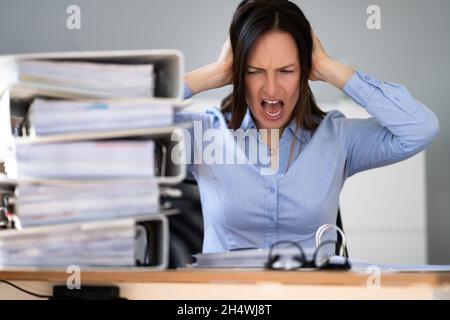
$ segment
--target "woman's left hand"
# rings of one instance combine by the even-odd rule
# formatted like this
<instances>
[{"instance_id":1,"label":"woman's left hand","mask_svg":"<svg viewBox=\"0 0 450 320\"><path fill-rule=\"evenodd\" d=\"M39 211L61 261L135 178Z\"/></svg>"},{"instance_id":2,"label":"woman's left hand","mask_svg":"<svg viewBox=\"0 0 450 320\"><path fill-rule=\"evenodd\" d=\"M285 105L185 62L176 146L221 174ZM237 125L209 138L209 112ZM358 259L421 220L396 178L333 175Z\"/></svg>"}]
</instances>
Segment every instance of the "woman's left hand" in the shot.
<instances>
[{"instance_id":1,"label":"woman's left hand","mask_svg":"<svg viewBox=\"0 0 450 320\"><path fill-rule=\"evenodd\" d=\"M327 62L330 58L326 53L320 41L317 37L313 31L312 33L313 42L312 57L312 67L311 72L309 78L312 81L323 81L322 69L326 66Z\"/></svg>"},{"instance_id":2,"label":"woman's left hand","mask_svg":"<svg viewBox=\"0 0 450 320\"><path fill-rule=\"evenodd\" d=\"M312 31L313 44L312 57L312 66L309 78L312 81L323 81L330 84L334 85L337 89L342 89L347 81L349 80L355 71L349 67L329 57L325 51L320 41Z\"/></svg>"}]
</instances>

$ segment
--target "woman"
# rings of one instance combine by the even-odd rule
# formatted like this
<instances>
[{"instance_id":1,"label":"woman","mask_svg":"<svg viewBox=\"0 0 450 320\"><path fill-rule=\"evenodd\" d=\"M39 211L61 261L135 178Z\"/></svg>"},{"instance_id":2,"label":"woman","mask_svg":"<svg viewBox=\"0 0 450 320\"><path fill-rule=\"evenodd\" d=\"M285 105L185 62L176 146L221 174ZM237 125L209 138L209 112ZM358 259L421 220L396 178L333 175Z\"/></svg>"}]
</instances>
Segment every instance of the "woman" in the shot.
<instances>
[{"instance_id":1,"label":"woman","mask_svg":"<svg viewBox=\"0 0 450 320\"><path fill-rule=\"evenodd\" d=\"M432 111L411 96L403 86L387 82L381 82L361 72L357 72L328 56L319 41L313 34L309 23L300 9L290 1L274 0L243 0L235 13L229 31L229 37L217 62L186 74L185 98L206 90L233 84L233 93L222 102L222 109L211 108L204 114L180 113L176 116L177 121L201 121L203 134L208 129L220 130L225 136L225 149L230 148L234 140L228 137L228 129L268 129L257 139L258 147L271 151L270 164L275 174L261 174L261 164L216 164L196 162L187 167L198 182L204 217L204 252L217 252L250 247L269 247L279 241L287 240L297 242L306 247L313 247L315 231L323 224L335 224L340 193L346 178L361 171L391 164L408 158L425 149L438 133L438 120ZM308 80L326 82L345 92L372 115L372 119L347 119L337 110L326 114L319 109L308 84ZM197 139L199 134L192 131L194 153L201 153L202 147Z\"/></svg>"}]
</instances>

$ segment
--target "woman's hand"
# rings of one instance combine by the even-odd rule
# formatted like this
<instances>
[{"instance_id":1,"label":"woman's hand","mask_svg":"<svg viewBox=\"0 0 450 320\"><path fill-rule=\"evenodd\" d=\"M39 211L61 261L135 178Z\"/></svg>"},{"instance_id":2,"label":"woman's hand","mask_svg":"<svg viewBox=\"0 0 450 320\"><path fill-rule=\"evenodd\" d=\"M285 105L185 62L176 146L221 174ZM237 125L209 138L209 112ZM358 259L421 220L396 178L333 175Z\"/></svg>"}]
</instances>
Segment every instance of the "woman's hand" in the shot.
<instances>
[{"instance_id":1,"label":"woman's hand","mask_svg":"<svg viewBox=\"0 0 450 320\"><path fill-rule=\"evenodd\" d=\"M216 63L223 77L222 81L223 83L222 87L223 86L231 84L233 80L233 56L230 38L228 35L227 39L223 45L222 48L220 55Z\"/></svg>"},{"instance_id":2,"label":"woman's hand","mask_svg":"<svg viewBox=\"0 0 450 320\"><path fill-rule=\"evenodd\" d=\"M312 58L312 67L309 78L312 81L323 81L333 85L339 89L342 89L347 81L349 80L355 71L347 66L329 57L325 51L323 47L321 42L316 35L312 32L313 43Z\"/></svg>"},{"instance_id":3,"label":"woman's hand","mask_svg":"<svg viewBox=\"0 0 450 320\"><path fill-rule=\"evenodd\" d=\"M233 58L231 44L229 36L223 45L221 52L216 62L210 64L190 72L185 75L185 81L187 85L191 90L193 94L196 94L204 91L223 87L232 83L233 79Z\"/></svg>"},{"instance_id":4,"label":"woman's hand","mask_svg":"<svg viewBox=\"0 0 450 320\"><path fill-rule=\"evenodd\" d=\"M330 60L329 56L326 53L320 41L317 37L313 31L312 33L313 42L312 57L312 67L311 72L309 78L312 81L324 81L322 71L323 67L326 65L328 60Z\"/></svg>"}]
</instances>

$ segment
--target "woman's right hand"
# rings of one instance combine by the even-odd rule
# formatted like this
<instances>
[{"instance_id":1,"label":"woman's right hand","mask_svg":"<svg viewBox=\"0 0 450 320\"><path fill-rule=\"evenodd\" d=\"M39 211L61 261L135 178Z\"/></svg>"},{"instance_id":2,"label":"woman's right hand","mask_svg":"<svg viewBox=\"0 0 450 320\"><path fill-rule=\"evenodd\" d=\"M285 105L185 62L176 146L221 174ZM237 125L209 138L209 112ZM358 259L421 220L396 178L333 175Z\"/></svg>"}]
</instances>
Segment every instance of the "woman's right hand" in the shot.
<instances>
[{"instance_id":1,"label":"woman's right hand","mask_svg":"<svg viewBox=\"0 0 450 320\"><path fill-rule=\"evenodd\" d=\"M213 63L192 71L185 75L185 80L187 85L194 95L201 92L222 87L231 84L233 80L233 57L230 39L229 36L223 45L218 59Z\"/></svg>"},{"instance_id":2,"label":"woman's right hand","mask_svg":"<svg viewBox=\"0 0 450 320\"><path fill-rule=\"evenodd\" d=\"M216 63L217 63L218 68L223 76L223 86L227 85L232 84L233 78L233 56L230 38L229 35L228 36L224 44L223 44L221 52L219 57Z\"/></svg>"}]
</instances>

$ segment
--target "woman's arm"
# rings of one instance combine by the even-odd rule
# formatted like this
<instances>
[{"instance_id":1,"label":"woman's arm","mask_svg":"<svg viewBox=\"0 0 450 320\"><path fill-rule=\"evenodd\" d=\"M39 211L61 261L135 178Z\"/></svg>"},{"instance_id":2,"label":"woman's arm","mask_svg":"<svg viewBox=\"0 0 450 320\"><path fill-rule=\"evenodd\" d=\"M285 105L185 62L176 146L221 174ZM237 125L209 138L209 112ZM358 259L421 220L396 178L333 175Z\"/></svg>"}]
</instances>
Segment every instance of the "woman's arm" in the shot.
<instances>
[{"instance_id":1,"label":"woman's arm","mask_svg":"<svg viewBox=\"0 0 450 320\"><path fill-rule=\"evenodd\" d=\"M343 91L366 110L374 118L365 120L357 119L349 119L342 123L342 132L347 153L346 176L350 176L358 172L398 162L408 158L424 150L433 141L439 130L439 123L435 114L421 102L413 98L405 87L394 83L379 81L361 72L357 72L345 84Z\"/></svg>"},{"instance_id":2,"label":"woman's arm","mask_svg":"<svg viewBox=\"0 0 450 320\"><path fill-rule=\"evenodd\" d=\"M191 94L194 95L201 92L217 88L219 88L232 83L232 73L233 59L231 46L229 36L222 48L221 53L217 61L213 63L190 72L185 75L185 82Z\"/></svg>"},{"instance_id":3,"label":"woman's arm","mask_svg":"<svg viewBox=\"0 0 450 320\"><path fill-rule=\"evenodd\" d=\"M347 155L345 173L347 177L361 171L394 163L410 157L425 149L436 136L439 130L439 123L434 113L420 102L413 98L405 87L394 83L379 81L361 72L356 72L342 64L329 58L324 52L320 42L316 39L314 45L318 44L316 54L316 62L313 55L313 65L312 80L320 80L329 83L342 90L367 111L374 119L343 119L339 123L339 133L342 137Z\"/></svg>"},{"instance_id":4,"label":"woman's arm","mask_svg":"<svg viewBox=\"0 0 450 320\"><path fill-rule=\"evenodd\" d=\"M185 82L188 87L193 95L205 91L213 89L222 87L228 84L226 80L227 76L227 66L221 64L216 62L197 69L190 72L185 75Z\"/></svg>"}]
</instances>

